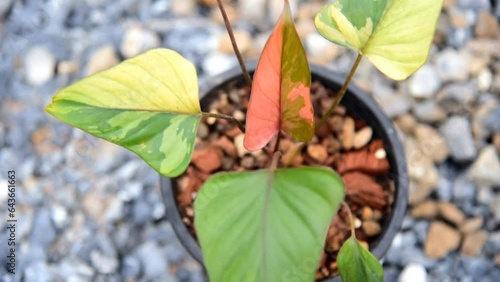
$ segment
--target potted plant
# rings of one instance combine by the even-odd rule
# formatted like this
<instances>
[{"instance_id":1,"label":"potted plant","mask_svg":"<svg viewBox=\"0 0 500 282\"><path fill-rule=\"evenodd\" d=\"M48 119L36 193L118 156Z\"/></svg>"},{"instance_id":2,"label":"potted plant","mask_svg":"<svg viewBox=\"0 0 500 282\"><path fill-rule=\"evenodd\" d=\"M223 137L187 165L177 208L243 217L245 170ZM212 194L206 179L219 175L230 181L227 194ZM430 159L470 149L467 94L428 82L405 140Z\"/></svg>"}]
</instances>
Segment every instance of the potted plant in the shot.
<instances>
[{"instance_id":1,"label":"potted plant","mask_svg":"<svg viewBox=\"0 0 500 282\"><path fill-rule=\"evenodd\" d=\"M266 169L218 173L208 176L194 203L195 227L210 281L314 281L317 266L331 221L343 201L345 191L342 179L333 169L325 166L280 167L282 156L280 145L282 140L295 140L302 143L294 147L291 158L305 147L331 118L346 92L359 62L364 55L380 70L391 78L401 80L415 72L426 60L442 1L425 0L416 2L408 0L341 0L327 5L319 11L315 23L319 33L333 42L358 51L359 55L349 75L321 116L316 119L311 98L311 73L304 50L295 29L287 0L284 0L284 10L264 49L255 71L244 126L238 118L215 112L202 112L199 101L196 71L192 64L172 50L155 49L128 60L111 69L88 77L58 92L46 110L52 115L69 124L96 136L122 146L137 154L164 177L178 177L189 167L196 141L196 134L202 118L222 119L235 124L244 134L243 145L249 152L270 148L270 157ZM383 281L383 271L377 259L359 243L356 237L355 224L349 206L344 203L350 230L348 238L339 251L335 262L344 281ZM372 106L354 105L353 109L368 110L365 119L374 118L381 126L390 126L387 121L370 111ZM240 59L246 81L251 79ZM357 97L350 102L367 102ZM381 134L389 143L395 140ZM325 77L320 72L315 78Z\"/></svg>"}]
</instances>

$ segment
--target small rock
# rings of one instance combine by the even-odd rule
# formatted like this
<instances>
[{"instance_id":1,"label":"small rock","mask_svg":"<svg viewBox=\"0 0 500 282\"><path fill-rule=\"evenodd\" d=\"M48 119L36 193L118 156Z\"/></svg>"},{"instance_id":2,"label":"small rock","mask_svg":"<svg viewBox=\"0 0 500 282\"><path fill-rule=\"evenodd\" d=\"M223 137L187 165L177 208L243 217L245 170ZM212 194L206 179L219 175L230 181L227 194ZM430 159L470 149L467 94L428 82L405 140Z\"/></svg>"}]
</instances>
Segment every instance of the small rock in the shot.
<instances>
[{"instance_id":1,"label":"small rock","mask_svg":"<svg viewBox=\"0 0 500 282\"><path fill-rule=\"evenodd\" d=\"M119 264L118 259L113 257L108 256L99 251L95 250L93 250L90 254L90 260L92 264L92 265L99 273L106 274L110 274L116 272L118 268Z\"/></svg>"},{"instance_id":2,"label":"small rock","mask_svg":"<svg viewBox=\"0 0 500 282\"><path fill-rule=\"evenodd\" d=\"M234 55L228 55L216 52L210 54L204 59L202 63L202 67L208 76L214 76L218 74L222 73L230 69L238 64L237 60Z\"/></svg>"},{"instance_id":3,"label":"small rock","mask_svg":"<svg viewBox=\"0 0 500 282\"><path fill-rule=\"evenodd\" d=\"M312 60L321 62L326 63L338 57L341 53L342 49L337 47L337 45L332 45L330 41L327 40L322 36L316 32L310 32L305 39L305 47Z\"/></svg>"},{"instance_id":4,"label":"small rock","mask_svg":"<svg viewBox=\"0 0 500 282\"><path fill-rule=\"evenodd\" d=\"M239 16L237 8L233 5L231 5L225 2L224 6L228 20L230 23L234 23L238 21L239 20L238 18ZM216 9L212 9L211 16L211 17L215 22L219 24L224 25L224 19L219 9L218 8Z\"/></svg>"},{"instance_id":5,"label":"small rock","mask_svg":"<svg viewBox=\"0 0 500 282\"><path fill-rule=\"evenodd\" d=\"M438 213L438 206L436 202L432 200L427 200L417 205L411 209L411 216L417 219L422 218L428 219L432 219L436 217Z\"/></svg>"},{"instance_id":6,"label":"small rock","mask_svg":"<svg viewBox=\"0 0 500 282\"><path fill-rule=\"evenodd\" d=\"M454 116L449 119L441 126L440 130L446 140L452 157L455 161L460 162L465 162L473 160L476 156L477 153L472 134L471 124L467 118L463 116Z\"/></svg>"},{"instance_id":7,"label":"small rock","mask_svg":"<svg viewBox=\"0 0 500 282\"><path fill-rule=\"evenodd\" d=\"M39 245L44 247L48 247L56 238L56 231L52 223L49 212L44 209L39 209L35 214L33 222L33 226L31 230L30 243Z\"/></svg>"},{"instance_id":8,"label":"small rock","mask_svg":"<svg viewBox=\"0 0 500 282\"><path fill-rule=\"evenodd\" d=\"M401 273L398 278L398 282L426 282L427 280L427 273L426 268L422 265L414 263L411 263L406 266L405 267Z\"/></svg>"},{"instance_id":9,"label":"small rock","mask_svg":"<svg viewBox=\"0 0 500 282\"><path fill-rule=\"evenodd\" d=\"M467 201L475 197L476 192L476 188L469 178L466 174L467 173L460 173L454 178L453 185L453 199L456 201Z\"/></svg>"},{"instance_id":10,"label":"small rock","mask_svg":"<svg viewBox=\"0 0 500 282\"><path fill-rule=\"evenodd\" d=\"M408 113L411 107L411 100L406 96L398 94L388 94L381 98L376 98L379 104L387 115L388 117L393 118L398 116L403 115Z\"/></svg>"},{"instance_id":11,"label":"small rock","mask_svg":"<svg viewBox=\"0 0 500 282\"><path fill-rule=\"evenodd\" d=\"M373 219L374 218L374 214L373 209L368 206L364 206L362 210L362 218L364 221L368 221Z\"/></svg>"},{"instance_id":12,"label":"small rock","mask_svg":"<svg viewBox=\"0 0 500 282\"><path fill-rule=\"evenodd\" d=\"M489 205L490 209L494 216L495 221L498 223L500 223L500 193L498 193L492 200Z\"/></svg>"},{"instance_id":13,"label":"small rock","mask_svg":"<svg viewBox=\"0 0 500 282\"><path fill-rule=\"evenodd\" d=\"M246 53L251 49L252 43L252 37L247 31L243 30L234 30L233 33L238 46L238 49L242 55ZM219 38L219 51L225 54L229 54L234 56L234 50L229 36L227 33L223 33Z\"/></svg>"},{"instance_id":14,"label":"small rock","mask_svg":"<svg viewBox=\"0 0 500 282\"><path fill-rule=\"evenodd\" d=\"M355 149L360 149L364 147L371 140L373 133L373 132L372 128L367 126L363 128L357 132L355 134L353 142L353 145Z\"/></svg>"},{"instance_id":15,"label":"small rock","mask_svg":"<svg viewBox=\"0 0 500 282\"><path fill-rule=\"evenodd\" d=\"M244 146L244 140L245 134L243 133L241 133L234 138L234 143L236 147L238 154L239 157L243 157L245 154L250 153Z\"/></svg>"},{"instance_id":16,"label":"small rock","mask_svg":"<svg viewBox=\"0 0 500 282\"><path fill-rule=\"evenodd\" d=\"M342 126L341 138L343 147L345 150L349 150L354 146L355 128L355 124L353 119L349 117L346 117Z\"/></svg>"},{"instance_id":17,"label":"small rock","mask_svg":"<svg viewBox=\"0 0 500 282\"><path fill-rule=\"evenodd\" d=\"M409 204L411 205L415 205L422 202L423 201L434 191L434 187L427 185L423 185L419 183L414 181L410 181L409 186Z\"/></svg>"},{"instance_id":18,"label":"small rock","mask_svg":"<svg viewBox=\"0 0 500 282\"><path fill-rule=\"evenodd\" d=\"M492 86L493 80L493 76L492 72L488 69L484 69L478 74L477 79L477 85L478 89L482 92L487 92L490 88Z\"/></svg>"},{"instance_id":19,"label":"small rock","mask_svg":"<svg viewBox=\"0 0 500 282\"><path fill-rule=\"evenodd\" d=\"M488 67L491 61L491 56L487 54L481 53L475 54L477 53L472 53L471 56L470 64L469 69L469 73L472 75L477 75L483 70Z\"/></svg>"},{"instance_id":20,"label":"small rock","mask_svg":"<svg viewBox=\"0 0 500 282\"><path fill-rule=\"evenodd\" d=\"M425 98L423 99L431 98L440 87L441 83L439 76L435 68L431 64L426 64L419 69L416 73L411 76L408 83L409 91L412 96L416 98Z\"/></svg>"},{"instance_id":21,"label":"small rock","mask_svg":"<svg viewBox=\"0 0 500 282\"><path fill-rule=\"evenodd\" d=\"M474 217L476 218L471 218L462 223L460 227L460 231L464 234L467 234L472 233L477 231L482 227L484 220L484 218L482 217Z\"/></svg>"},{"instance_id":22,"label":"small rock","mask_svg":"<svg viewBox=\"0 0 500 282\"><path fill-rule=\"evenodd\" d=\"M258 23L262 23L265 15L266 15L267 4L267 0L256 0L252 1L238 1L238 12L242 17L244 19L250 22Z\"/></svg>"},{"instance_id":23,"label":"small rock","mask_svg":"<svg viewBox=\"0 0 500 282\"><path fill-rule=\"evenodd\" d=\"M478 157L471 167L468 173L469 177L478 185L493 186L500 186L500 159L496 150L494 146L489 146L483 149L482 149Z\"/></svg>"},{"instance_id":24,"label":"small rock","mask_svg":"<svg viewBox=\"0 0 500 282\"><path fill-rule=\"evenodd\" d=\"M242 111L238 110L237 110L233 113L233 117L237 120L241 122L243 122L245 119L245 115Z\"/></svg>"},{"instance_id":25,"label":"small rock","mask_svg":"<svg viewBox=\"0 0 500 282\"><path fill-rule=\"evenodd\" d=\"M222 153L218 149L211 147L200 149L194 151L191 160L195 166L204 172L210 173L216 170L221 167L222 163L221 156L222 158Z\"/></svg>"},{"instance_id":26,"label":"small rock","mask_svg":"<svg viewBox=\"0 0 500 282\"><path fill-rule=\"evenodd\" d=\"M409 168L409 175L411 179L409 193L410 191L410 201L412 205L422 201L432 192L439 182L439 177L437 169L432 161L419 147L413 139L407 138L404 145Z\"/></svg>"},{"instance_id":27,"label":"small rock","mask_svg":"<svg viewBox=\"0 0 500 282\"><path fill-rule=\"evenodd\" d=\"M325 147L321 145L317 144L310 144L312 145L308 145L307 150L308 155L310 156L317 161L321 163L323 163L328 157L328 153Z\"/></svg>"},{"instance_id":28,"label":"small rock","mask_svg":"<svg viewBox=\"0 0 500 282\"><path fill-rule=\"evenodd\" d=\"M427 235L430 224L430 222L426 220L419 220L414 223L412 228L416 235L419 243L424 244L427 239Z\"/></svg>"},{"instance_id":29,"label":"small rock","mask_svg":"<svg viewBox=\"0 0 500 282\"><path fill-rule=\"evenodd\" d=\"M140 26L133 26L127 30L124 36L121 46L121 52L125 58L130 58L138 55L148 50L159 47L161 43L159 36L153 31L144 28ZM189 2L188 0L183 2Z\"/></svg>"},{"instance_id":30,"label":"small rock","mask_svg":"<svg viewBox=\"0 0 500 282\"><path fill-rule=\"evenodd\" d=\"M123 266L121 269L121 275L122 273L124 279L126 280L131 279L136 279L139 277L141 269L140 260L135 256L125 256L123 259L122 264L123 262Z\"/></svg>"},{"instance_id":31,"label":"small rock","mask_svg":"<svg viewBox=\"0 0 500 282\"><path fill-rule=\"evenodd\" d=\"M405 133L410 135L413 134L414 128L416 127L417 123L415 119L412 115L408 114L398 116L395 120L395 122L399 129L400 129Z\"/></svg>"},{"instance_id":32,"label":"small rock","mask_svg":"<svg viewBox=\"0 0 500 282\"><path fill-rule=\"evenodd\" d=\"M141 262L143 270L143 279L150 281L152 280L161 281L168 281L168 269L169 265L164 255L162 254L160 246L157 243L149 241L140 246L137 251L137 255Z\"/></svg>"},{"instance_id":33,"label":"small rock","mask_svg":"<svg viewBox=\"0 0 500 282\"><path fill-rule=\"evenodd\" d=\"M498 39L500 35L500 27L497 19L490 13L486 11L479 11L477 16L478 16L476 25L475 30L476 37L481 38L489 38Z\"/></svg>"},{"instance_id":34,"label":"small rock","mask_svg":"<svg viewBox=\"0 0 500 282\"><path fill-rule=\"evenodd\" d=\"M478 256L481 251L487 240L489 235L488 232L484 231L479 231L465 235L461 248L461 252L466 255L471 256Z\"/></svg>"},{"instance_id":35,"label":"small rock","mask_svg":"<svg viewBox=\"0 0 500 282\"><path fill-rule=\"evenodd\" d=\"M78 63L74 61L61 61L57 66L57 73L60 75L67 75L76 73L78 71L79 67Z\"/></svg>"},{"instance_id":36,"label":"small rock","mask_svg":"<svg viewBox=\"0 0 500 282\"><path fill-rule=\"evenodd\" d=\"M444 138L439 132L430 126L425 125L421 124L416 127L414 132L417 143L423 153L427 155L430 158L436 163L440 163L444 161L448 156L449 152L448 147Z\"/></svg>"},{"instance_id":37,"label":"small rock","mask_svg":"<svg viewBox=\"0 0 500 282\"><path fill-rule=\"evenodd\" d=\"M238 156L238 152L236 147L233 142L230 141L226 136L222 136L213 143L214 146L221 148L224 152L226 154L229 156L234 158Z\"/></svg>"},{"instance_id":38,"label":"small rock","mask_svg":"<svg viewBox=\"0 0 500 282\"><path fill-rule=\"evenodd\" d=\"M381 227L379 223L374 221L366 221L362 224L362 228L366 235L370 237L378 235L381 231Z\"/></svg>"},{"instance_id":39,"label":"small rock","mask_svg":"<svg viewBox=\"0 0 500 282\"><path fill-rule=\"evenodd\" d=\"M199 126L198 127L197 136L203 139L207 138L209 136L210 132L209 128L208 127L204 122L200 122Z\"/></svg>"},{"instance_id":40,"label":"small rock","mask_svg":"<svg viewBox=\"0 0 500 282\"><path fill-rule=\"evenodd\" d=\"M65 227L69 222L69 219L67 210L62 206L57 204L53 204L51 207L51 218L53 223L56 228L61 229Z\"/></svg>"},{"instance_id":41,"label":"small rock","mask_svg":"<svg viewBox=\"0 0 500 282\"><path fill-rule=\"evenodd\" d=\"M10 8L13 2L13 0L5 0L0 3L0 19L1 19L6 15Z\"/></svg>"},{"instance_id":42,"label":"small rock","mask_svg":"<svg viewBox=\"0 0 500 282\"><path fill-rule=\"evenodd\" d=\"M463 212L454 205L455 204L445 202L442 202L438 203L438 210L441 217L450 222L456 226L460 226L464 221L465 220L465 216Z\"/></svg>"},{"instance_id":43,"label":"small rock","mask_svg":"<svg viewBox=\"0 0 500 282\"><path fill-rule=\"evenodd\" d=\"M500 107L496 107L493 111L488 114L484 120L484 127L486 128L491 132L497 134L495 133L500 133Z\"/></svg>"},{"instance_id":44,"label":"small rock","mask_svg":"<svg viewBox=\"0 0 500 282\"><path fill-rule=\"evenodd\" d=\"M500 133L498 133L494 135L493 140L493 144L495 147L498 153L500 153Z\"/></svg>"},{"instance_id":45,"label":"small rock","mask_svg":"<svg viewBox=\"0 0 500 282\"><path fill-rule=\"evenodd\" d=\"M40 86L46 83L53 78L56 66L56 60L54 56L46 47L42 46L35 46L30 49L26 55L24 59L24 67L26 79L28 83L34 86Z\"/></svg>"},{"instance_id":46,"label":"small rock","mask_svg":"<svg viewBox=\"0 0 500 282\"><path fill-rule=\"evenodd\" d=\"M443 223L438 221L436 221L431 224L427 237L427 240L425 244L425 253L427 257L434 259L438 259L443 258L450 252L458 248L460 241L460 233L454 229Z\"/></svg>"},{"instance_id":47,"label":"small rock","mask_svg":"<svg viewBox=\"0 0 500 282\"><path fill-rule=\"evenodd\" d=\"M450 48L448 48L439 53L436 57L436 63L437 71L441 80L446 81L464 81L468 79L468 74L469 64L470 58L464 52L460 53Z\"/></svg>"},{"instance_id":48,"label":"small rock","mask_svg":"<svg viewBox=\"0 0 500 282\"><path fill-rule=\"evenodd\" d=\"M180 16L187 16L194 13L197 5L195 0L173 0L171 4L171 9L172 11Z\"/></svg>"},{"instance_id":49,"label":"small rock","mask_svg":"<svg viewBox=\"0 0 500 282\"><path fill-rule=\"evenodd\" d=\"M71 258L66 258L61 261L58 266L56 272L59 277L63 280L67 279L73 281L91 281L95 274L95 270L87 264L79 259L69 257Z\"/></svg>"},{"instance_id":50,"label":"small rock","mask_svg":"<svg viewBox=\"0 0 500 282\"><path fill-rule=\"evenodd\" d=\"M438 94L436 98L439 104L447 113L454 114L462 114L470 111L476 102L477 94L477 89L475 85L471 83L453 83L444 87Z\"/></svg>"},{"instance_id":51,"label":"small rock","mask_svg":"<svg viewBox=\"0 0 500 282\"><path fill-rule=\"evenodd\" d=\"M413 109L413 112L419 121L427 123L433 123L445 121L447 117L446 111L438 104L432 99L430 99L416 104Z\"/></svg>"},{"instance_id":52,"label":"small rock","mask_svg":"<svg viewBox=\"0 0 500 282\"><path fill-rule=\"evenodd\" d=\"M23 279L25 281L38 281L42 282L47 281L53 281L55 280L53 276L53 269L45 262L40 262L32 263L25 269Z\"/></svg>"},{"instance_id":53,"label":"small rock","mask_svg":"<svg viewBox=\"0 0 500 282\"><path fill-rule=\"evenodd\" d=\"M96 50L90 57L86 67L87 71L87 75L91 75L96 73L110 68L118 64L119 60L116 54L115 48L111 45L106 45Z\"/></svg>"}]
</instances>

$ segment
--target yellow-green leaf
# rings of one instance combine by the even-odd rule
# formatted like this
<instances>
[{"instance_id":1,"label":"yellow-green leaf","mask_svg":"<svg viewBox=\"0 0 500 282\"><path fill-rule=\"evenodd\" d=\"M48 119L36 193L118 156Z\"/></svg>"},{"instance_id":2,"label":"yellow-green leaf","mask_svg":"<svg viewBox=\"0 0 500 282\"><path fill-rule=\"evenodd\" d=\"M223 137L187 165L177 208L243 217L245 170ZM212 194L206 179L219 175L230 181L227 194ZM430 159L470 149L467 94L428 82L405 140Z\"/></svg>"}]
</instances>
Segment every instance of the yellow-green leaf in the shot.
<instances>
[{"instance_id":1,"label":"yellow-green leaf","mask_svg":"<svg viewBox=\"0 0 500 282\"><path fill-rule=\"evenodd\" d=\"M91 134L122 146L137 154L162 175L172 177L181 174L188 166L192 153L197 129L201 116L198 93L197 76L194 66L180 55L172 50L162 49L155 49L128 60L110 69L85 78L59 91L53 98L52 103L45 108L50 114L68 124L81 129Z\"/></svg>"},{"instance_id":2,"label":"yellow-green leaf","mask_svg":"<svg viewBox=\"0 0 500 282\"><path fill-rule=\"evenodd\" d=\"M421 0L417 1L407 0L339 0L324 7L317 14L315 20L316 27L319 33L332 42L355 50L366 56L378 69L391 78L397 80L405 79L419 69L426 62L438 18L444 0Z\"/></svg>"}]
</instances>

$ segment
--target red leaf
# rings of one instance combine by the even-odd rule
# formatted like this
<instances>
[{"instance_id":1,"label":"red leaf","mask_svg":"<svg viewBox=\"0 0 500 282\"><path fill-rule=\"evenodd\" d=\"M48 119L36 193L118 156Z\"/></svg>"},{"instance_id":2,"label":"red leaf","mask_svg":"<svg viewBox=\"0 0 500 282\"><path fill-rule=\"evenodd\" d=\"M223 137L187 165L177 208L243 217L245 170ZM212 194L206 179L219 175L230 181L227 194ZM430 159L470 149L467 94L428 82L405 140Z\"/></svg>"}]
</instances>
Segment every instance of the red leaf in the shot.
<instances>
[{"instance_id":1,"label":"red leaf","mask_svg":"<svg viewBox=\"0 0 500 282\"><path fill-rule=\"evenodd\" d=\"M314 115L310 97L311 75L305 52L294 25L288 0L284 0L285 6L282 14L265 46L256 69L254 76L251 95L248 108L244 144L245 148L250 151L258 150L264 147L274 136L281 129L298 141L303 142L310 141L314 133Z\"/></svg>"}]
</instances>

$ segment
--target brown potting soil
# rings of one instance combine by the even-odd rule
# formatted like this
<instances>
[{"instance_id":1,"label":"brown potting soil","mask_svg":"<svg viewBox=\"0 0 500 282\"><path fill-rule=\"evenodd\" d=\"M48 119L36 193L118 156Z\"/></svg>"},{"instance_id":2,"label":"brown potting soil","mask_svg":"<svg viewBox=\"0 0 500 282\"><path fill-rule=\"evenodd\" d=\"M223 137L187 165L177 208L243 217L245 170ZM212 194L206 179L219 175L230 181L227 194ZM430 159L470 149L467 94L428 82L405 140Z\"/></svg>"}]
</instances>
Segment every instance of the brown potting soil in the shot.
<instances>
[{"instance_id":1,"label":"brown potting soil","mask_svg":"<svg viewBox=\"0 0 500 282\"><path fill-rule=\"evenodd\" d=\"M369 247L381 233L384 219L390 214L394 195L394 181L388 177L390 168L382 140L374 138L373 129L367 126L367 121L354 118L343 106L339 106L331 118L317 130L313 141L306 144L295 143L289 136L284 135L279 148L283 154L279 167L318 166L328 166L336 170L343 178L346 188L346 200L355 217L356 237L365 247ZM196 238L196 232L193 225L194 215L193 202L204 182L212 174L222 171L236 171L253 170L269 167L274 141L260 152L247 152L243 146L243 133L231 121L209 118L201 122L191 163L185 173L177 178L177 201L183 220L191 234ZM347 211L341 207L336 217L332 221L326 239L323 253L316 275L318 281L338 275L336 257L343 243L350 235L350 226ZM202 105L204 111L215 112L233 116L244 124L249 97L249 87L237 80L227 84L225 88L216 90L215 95L211 95L208 102ZM334 92L326 88L319 82L314 82L311 87L311 97L317 119L328 110L334 99Z\"/></svg>"}]
</instances>

